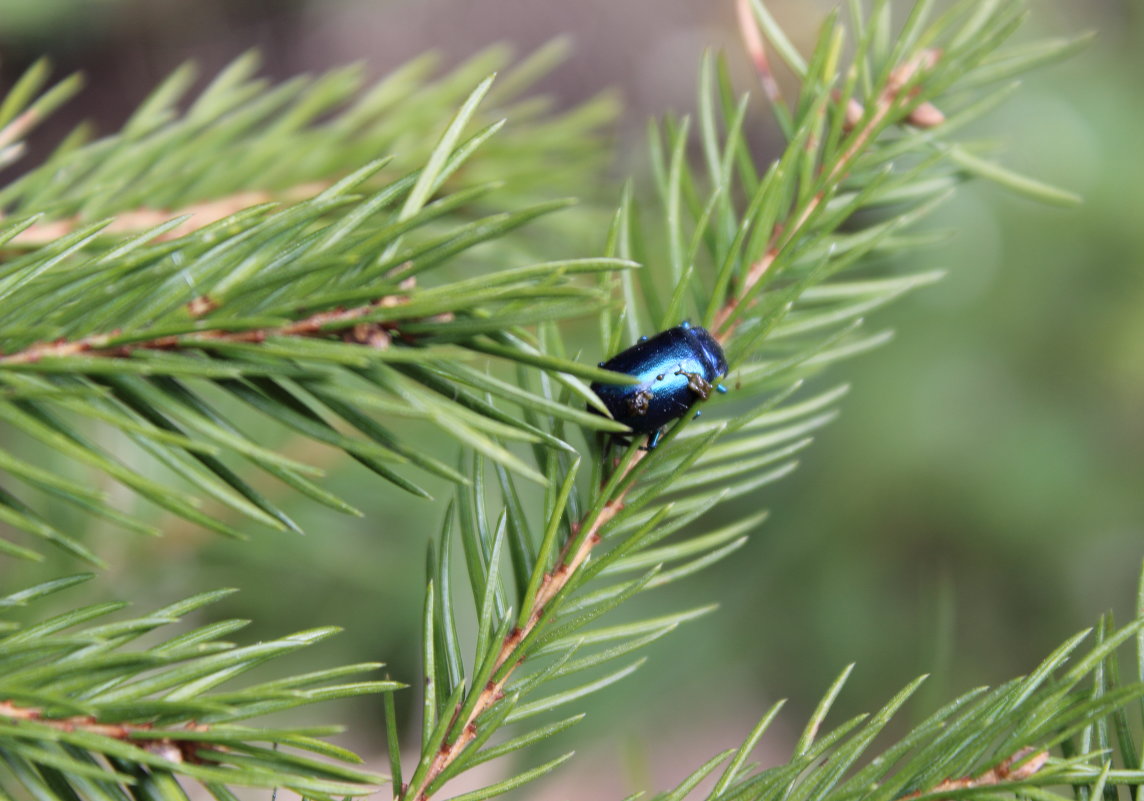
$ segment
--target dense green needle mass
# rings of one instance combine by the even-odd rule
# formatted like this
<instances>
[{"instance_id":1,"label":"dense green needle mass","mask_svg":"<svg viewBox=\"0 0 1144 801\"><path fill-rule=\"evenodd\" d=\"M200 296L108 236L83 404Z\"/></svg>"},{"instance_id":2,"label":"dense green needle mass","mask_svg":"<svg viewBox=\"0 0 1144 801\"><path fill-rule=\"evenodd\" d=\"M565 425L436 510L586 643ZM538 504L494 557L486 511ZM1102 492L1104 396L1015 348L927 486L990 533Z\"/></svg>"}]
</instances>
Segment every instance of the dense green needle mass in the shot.
<instances>
[{"instance_id":1,"label":"dense green needle mass","mask_svg":"<svg viewBox=\"0 0 1144 801\"><path fill-rule=\"evenodd\" d=\"M498 60L490 54L440 82L426 84L426 65L417 63L359 94L355 69L272 87L250 76L254 61L245 57L219 76L181 114L174 109L190 77L180 70L153 94L120 133L85 144L69 139L40 166L0 191L8 216L0 236L8 249L0 273L0 383L0 420L35 444L0 454L4 468L26 485L107 517L117 516L103 495L49 474L33 455L46 450L104 472L148 501L195 523L237 536L240 526L199 509L199 498L279 530L298 527L248 476L261 471L335 510L356 511L314 480L321 470L285 457L249 433L234 407L250 407L285 431L343 450L375 474L426 498L418 474L468 480L400 430L410 424L440 429L531 481L545 480L501 443L508 440L567 447L519 418L518 407L530 405L598 430L621 430L608 420L495 381L469 365L487 354L551 370L581 400L588 398L587 381L605 372L538 352L523 327L600 308L608 298L580 276L636 266L616 258L529 259L507 245L511 232L567 207L565 199L536 199L532 176L553 160L579 173L567 188L577 191L600 158L594 139L608 108L598 103L520 125L539 132L522 143L491 115L512 110L512 96L498 98L505 107L486 110L492 77L462 91L467 79ZM33 99L45 76L38 65L12 91L0 115L12 137L26 133L20 120L38 119L76 84L70 79ZM95 563L99 558L5 488L0 511L8 525L54 542ZM85 435L91 420L117 428L128 448L163 465L186 481L162 483ZM520 91L538 66L528 62L506 80ZM524 174L487 175L510 154ZM416 109L407 120L401 101L416 94Z\"/></svg>"},{"instance_id":2,"label":"dense green needle mass","mask_svg":"<svg viewBox=\"0 0 1144 801\"><path fill-rule=\"evenodd\" d=\"M273 85L257 78L252 56L233 63L191 99L192 72L180 69L152 93L119 132L94 140L81 128L38 165L0 189L0 553L9 563L45 558L115 561L84 528L101 518L114 529L162 535L174 522L244 538L252 525L301 532L280 498L297 493L329 515L362 513L323 482L324 465L344 455L424 504L445 487L444 526L429 548L418 632L422 681L379 680L374 662L251 681L245 673L328 637L331 627L240 645L224 640L247 621L211 619L205 609L228 593L210 591L127 620L119 602L62 605L55 595L93 577L68 576L0 597L0 796L56 801L184 800L195 782L218 801L233 801L233 788L284 788L315 800L372 793L387 779L401 801L445 797L447 782L476 766L564 736L583 716L578 702L644 668L643 648L712 613L714 606L624 605L734 554L767 515L727 503L768 493L837 412L848 387L819 377L890 337L865 322L879 307L941 277L914 253L936 238L913 227L967 180L981 177L1027 197L1068 206L1073 195L1008 170L963 133L1006 99L1020 73L1071 53L1083 40L1010 45L1026 11L1016 2L917 3L898 21L883 0L827 15L807 56L788 39L761 0L738 0L740 31L764 101L739 92L723 55L702 59L695 116L667 116L649 127L650 185L619 190L610 221L599 214L609 100L555 113L530 104L523 93L560 50L549 47L497 78L505 56L491 52L438 79L421 60L366 88L355 68ZM771 708L739 747L715 756L660 799L726 801L886 801L1013 794L1032 801L1138 793L1143 780L1144 599L1138 619L1117 629L1108 615L1020 679L964 693L885 746L919 678L870 716L824 725L850 669L828 691L784 764L759 767L750 754L780 711ZM611 418L588 384L632 380L594 366L572 320L591 323L594 353L615 354L640 337L691 320L709 330L728 355L730 394L702 400L703 418L673 421L654 451ZM272 728L251 719L327 700L383 693L390 777L353 765L361 759L327 739L335 727ZM35 65L0 102L0 158L10 158L41 119L80 88L76 77L48 86L46 66ZM511 764L492 784L453 797L470 801L505 795L568 762L569 753ZM750 144L761 105L768 105L784 148L767 161ZM404 743L392 691L418 686L419 735ZM785 97L771 69L781 61L797 88ZM1135 667L1121 670L1121 646L1136 645Z\"/></svg>"},{"instance_id":3,"label":"dense green needle mass","mask_svg":"<svg viewBox=\"0 0 1144 801\"><path fill-rule=\"evenodd\" d=\"M377 670L377 664L350 665L246 686L219 688L259 665L321 641L338 631L332 628L299 632L282 638L239 647L223 638L247 625L248 621L224 620L185 630L154 643L153 635L225 597L230 591L207 592L133 619L102 622L125 606L117 603L93 604L21 627L7 616L92 578L89 574L70 576L0 598L0 666L0 756L25 790L43 798L130 797L126 793L159 792L166 776L177 775L213 786L287 787L313 798L360 794L380 778L356 766L359 757L322 739L339 729L331 726L278 729L246 725L248 719L332 699L392 691L404 685L388 681L346 679ZM328 758L321 761L299 754L278 752L280 746ZM154 644L134 649L144 637Z\"/></svg>"}]
</instances>

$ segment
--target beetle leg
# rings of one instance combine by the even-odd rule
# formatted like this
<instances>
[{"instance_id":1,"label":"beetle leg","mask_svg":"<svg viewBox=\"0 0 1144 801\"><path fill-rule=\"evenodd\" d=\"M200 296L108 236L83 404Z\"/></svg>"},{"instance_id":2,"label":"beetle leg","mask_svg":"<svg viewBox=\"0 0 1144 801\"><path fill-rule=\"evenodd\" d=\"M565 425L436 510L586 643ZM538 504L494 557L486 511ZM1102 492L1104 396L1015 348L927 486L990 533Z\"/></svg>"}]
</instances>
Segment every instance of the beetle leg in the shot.
<instances>
[{"instance_id":1,"label":"beetle leg","mask_svg":"<svg viewBox=\"0 0 1144 801\"><path fill-rule=\"evenodd\" d=\"M721 394L725 394L729 391L727 387L720 383L715 386L716 391L717 391Z\"/></svg>"},{"instance_id":2,"label":"beetle leg","mask_svg":"<svg viewBox=\"0 0 1144 801\"><path fill-rule=\"evenodd\" d=\"M655 449L663 436L663 429L656 429L650 436L645 450L650 451Z\"/></svg>"}]
</instances>

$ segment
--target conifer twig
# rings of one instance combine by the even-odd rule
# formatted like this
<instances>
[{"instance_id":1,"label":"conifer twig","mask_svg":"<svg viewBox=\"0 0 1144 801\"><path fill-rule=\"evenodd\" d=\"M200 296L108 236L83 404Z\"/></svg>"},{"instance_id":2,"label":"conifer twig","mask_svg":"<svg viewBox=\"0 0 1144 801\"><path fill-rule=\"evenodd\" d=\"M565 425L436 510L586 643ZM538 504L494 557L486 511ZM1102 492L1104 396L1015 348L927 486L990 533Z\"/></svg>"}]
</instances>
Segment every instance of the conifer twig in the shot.
<instances>
[{"instance_id":1,"label":"conifer twig","mask_svg":"<svg viewBox=\"0 0 1144 801\"><path fill-rule=\"evenodd\" d=\"M233 331L224 329L208 329L186 334L169 335L117 345L110 344L119 336L117 332L99 334L77 339L34 344L14 353L0 356L0 365L32 364L47 358L58 358L82 355L115 358L126 358L139 351L155 350L166 351L197 349L217 343L260 343L271 337L324 337L340 331L345 341L383 350L389 347L393 334L400 330L400 321L355 322L380 308L394 308L409 302L406 295L388 295L370 303L357 307L319 312L284 326ZM192 316L201 316L218 307L209 297L199 297L187 305ZM434 322L450 318L451 314L433 316ZM412 288L412 277L404 288Z\"/></svg>"},{"instance_id":2,"label":"conifer twig","mask_svg":"<svg viewBox=\"0 0 1144 801\"><path fill-rule=\"evenodd\" d=\"M984 787L1002 783L1024 781L1039 772L1049 759L1049 752L1044 750L1038 751L1033 748L1026 748L1018 751L993 768L978 775L946 780L930 788L902 796L898 801L908 801L924 796L937 796L946 792Z\"/></svg>"},{"instance_id":3,"label":"conifer twig","mask_svg":"<svg viewBox=\"0 0 1144 801\"><path fill-rule=\"evenodd\" d=\"M853 97L849 97L844 114L845 129L849 135L849 142L831 166L821 164L817 191L785 221L776 222L764 254L751 265L743 277L736 297L732 296L714 318L713 333L722 344L729 340L737 324L731 319L742 301L761 280L783 249L795 241L815 212L848 175L854 163L894 114L921 91L924 74L936 65L942 54L936 50L929 49L892 68L881 92L873 100L873 110L867 110ZM741 36L769 102L777 109L785 109L785 102L772 71L764 42L752 15L749 0L738 0L737 9ZM902 121L915 127L930 128L941 124L945 118L941 111L930 102L920 102L902 116ZM817 148L818 141L813 136L807 139L807 150ZM837 102L842 99L836 89L832 95Z\"/></svg>"},{"instance_id":4,"label":"conifer twig","mask_svg":"<svg viewBox=\"0 0 1144 801\"><path fill-rule=\"evenodd\" d=\"M510 632L502 643L493 668L493 679L482 689L476 703L464 721L453 720L423 779L400 796L402 800L425 801L429 798L427 791L434 781L464 750L477 735L476 720L502 697L505 685L519 661L515 653L542 618L548 604L567 584L600 541L599 530L622 509L627 494L635 484L625 481L648 452L641 451L621 469L620 485L626 488L607 502L595 518L585 519L572 528L571 536L564 544L555 570L546 574L532 602L532 612L527 624ZM899 73L897 79L892 78L866 123L854 133L851 144L821 180L819 190L787 226L776 225L771 246L763 257L751 267L738 289L725 303L716 316L716 338L723 344L732 336L736 325L728 323L733 313L763 276L782 248L796 237L819 204L823 202L829 190L844 178L853 162L885 122L897 103L903 86L910 82L918 65L913 65ZM764 56L755 63L767 65ZM588 533L580 535L586 524Z\"/></svg>"},{"instance_id":5,"label":"conifer twig","mask_svg":"<svg viewBox=\"0 0 1144 801\"><path fill-rule=\"evenodd\" d=\"M589 517L573 527L570 538L565 541L554 570L545 574L532 602L531 613L526 624L515 628L505 637L496 656L491 680L481 690L473 709L464 721L453 720L423 779L416 785L404 789L397 801L428 801L429 789L438 776L461 754L477 734L476 720L504 696L504 687L521 660L516 654L521 645L544 617L549 604L569 582L588 558L592 550L601 540L599 532L622 509L629 487L605 504L594 518ZM640 451L623 467L625 479L646 455L647 451ZM450 743L450 733L460 733ZM586 532L581 536L584 524L588 524Z\"/></svg>"},{"instance_id":6,"label":"conifer twig","mask_svg":"<svg viewBox=\"0 0 1144 801\"><path fill-rule=\"evenodd\" d=\"M159 234L153 241L168 241L180 238L252 206L278 201L299 201L313 196L329 187L329 182L310 182L279 191L246 190L212 200L191 204L179 209L172 210L141 207L119 213L101 232L107 234L127 234L141 232L178 217L187 217L180 224ZM37 246L53 242L73 232L90 221L75 216L62 219L36 222L11 239L8 245Z\"/></svg>"},{"instance_id":7,"label":"conifer twig","mask_svg":"<svg viewBox=\"0 0 1144 801\"><path fill-rule=\"evenodd\" d=\"M22 722L32 722L59 732L79 732L126 742L141 747L170 761L182 763L197 763L200 759L196 752L204 750L215 750L215 746L197 739L182 739L165 734L151 739L146 736L155 728L151 723L122 723L112 724L100 723L95 717L90 715L61 718L45 717L38 707L22 707L9 700L0 700L0 717L17 726ZM190 723L183 728L188 732L209 732L211 727L202 724Z\"/></svg>"},{"instance_id":8,"label":"conifer twig","mask_svg":"<svg viewBox=\"0 0 1144 801\"><path fill-rule=\"evenodd\" d=\"M478 735L476 720L503 698L505 685L522 658L517 652L546 614L548 606L586 562L593 548L601 541L599 531L623 509L626 497L636 482L626 480L648 452L640 451L620 469L619 492L605 503L599 512L574 524L552 572L546 573L531 601L531 613L526 624L512 629L500 645L491 676L463 721L459 717L463 704L457 706L427 769L399 794L398 801L428 801L435 782ZM796 206L787 222L776 222L767 251L750 268L715 316L714 335L723 345L732 337L737 324L731 317L748 297L782 250L797 238L813 214L849 172L856 159L862 154L902 103L920 91L918 72L933 67L937 53L918 58L893 70L871 113L859 115L848 107L848 117L861 116L861 124L850 131L850 140L833 165L820 167L818 189L800 209ZM741 0L738 6L743 37L770 102L781 105L784 101L772 74L759 33L751 23L747 0Z\"/></svg>"}]
</instances>

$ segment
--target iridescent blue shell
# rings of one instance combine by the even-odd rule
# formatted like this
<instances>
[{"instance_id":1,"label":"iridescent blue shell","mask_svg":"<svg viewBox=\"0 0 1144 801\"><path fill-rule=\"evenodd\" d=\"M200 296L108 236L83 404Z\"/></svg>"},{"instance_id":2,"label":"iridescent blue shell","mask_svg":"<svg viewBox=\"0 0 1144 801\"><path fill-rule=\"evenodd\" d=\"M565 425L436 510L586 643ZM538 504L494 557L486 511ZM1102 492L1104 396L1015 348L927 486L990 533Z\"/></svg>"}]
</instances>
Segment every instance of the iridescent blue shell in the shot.
<instances>
[{"instance_id":1,"label":"iridescent blue shell","mask_svg":"<svg viewBox=\"0 0 1144 801\"><path fill-rule=\"evenodd\" d=\"M640 383L623 385L594 382L591 387L617 421L629 426L636 433L658 432L664 425L686 414L697 401L706 398L712 390L726 391L717 381L728 373L728 367L722 347L706 329L685 323L641 341L599 365L603 368L637 377ZM659 436L653 436L652 448Z\"/></svg>"}]
</instances>

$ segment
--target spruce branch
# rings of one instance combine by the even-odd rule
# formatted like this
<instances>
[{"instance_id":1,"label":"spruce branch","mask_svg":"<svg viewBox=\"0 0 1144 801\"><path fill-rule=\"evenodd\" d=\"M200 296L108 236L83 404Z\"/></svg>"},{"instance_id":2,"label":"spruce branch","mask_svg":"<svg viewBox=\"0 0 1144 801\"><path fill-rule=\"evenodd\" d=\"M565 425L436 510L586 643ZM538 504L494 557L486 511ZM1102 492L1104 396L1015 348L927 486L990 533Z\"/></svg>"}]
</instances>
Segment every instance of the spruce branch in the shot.
<instances>
[{"instance_id":1,"label":"spruce branch","mask_svg":"<svg viewBox=\"0 0 1144 801\"><path fill-rule=\"evenodd\" d=\"M428 801L461 772L563 733L583 715L541 722L494 744L496 733L599 691L639 670L638 650L710 611L707 605L604 626L600 619L646 590L664 587L734 553L766 514L752 513L710 530L711 510L789 475L814 433L832 420L846 387L811 391L802 380L886 340L864 330L865 315L938 276L899 268L895 258L928 241L906 230L966 178L978 175L1042 199L1067 201L1068 195L1006 171L951 134L1005 96L994 85L1071 48L1060 44L1008 53L1001 47L1019 20L1015 4L961 4L929 24L930 3L919 3L896 38L888 35L888 5L876 2L873 23L851 2L854 59L843 66L844 34L836 18L827 19L811 57L803 59L758 1L738 5L746 46L788 141L781 159L762 170L744 135L751 104L734 93L722 61L703 60L697 126L702 166L691 167L692 122L668 118L652 131L653 173L662 208L649 213L636 192L625 192L602 257L530 263L460 279L442 269L473 252L562 206L473 180L483 167L508 175L510 158L482 158L503 136L499 123L481 116L497 89L482 73L451 81L427 104L433 125L418 125L408 75L323 126L311 123L348 96L343 74L267 91L236 66L180 116L172 111L182 78L163 87L121 134L85 149L72 140L48 165L82 167L74 206L44 170L0 193L13 214L0 270L0 297L12 311L0 324L0 418L66 457L90 464L187 519L239 534L84 438L86 421L109 424L208 495L255 520L286 528L293 523L231 465L249 464L333 508L350 509L311 480L314 470L249 437L213 398L242 402L293 432L343 450L388 480L418 493L405 470L419 468L462 484L428 564L423 621L424 698L419 760L403 784L393 703L385 704L395 798ZM119 607L97 604L23 628L0 623L0 753L25 792L47 799L182 797L174 776L198 780L219 800L232 801L229 786L286 787L315 798L366 793L378 777L276 748L279 744L347 761L354 757L315 738L329 730L257 729L236 722L326 698L397 689L392 681L341 683L358 665L221 692L215 686L267 659L326 636L326 629L238 649L220 640L239 623L212 624L136 652L123 646L209 602L206 594L137 620L88 626ZM725 765L709 798L769 801L992 797L1012 789L1035 801L1055 801L1054 783L1101 791L1144 781L1126 710L1144 695L1144 684L1119 681L1116 649L1141 633L1144 619L1118 630L1106 619L1083 656L1078 635L1022 680L957 698L870 762L861 761L919 684L914 681L875 714L822 732L849 670L830 688L786 764L758 771L748 756L779 710L770 709L742 745L711 758L665 798L680 801ZM556 321L587 310L599 314L602 356L645 333L691 318L712 328L729 353L734 394L703 406L706 420L680 419L652 452L635 436L617 456L616 433L585 381L623 379L573 359ZM17 480L98 514L118 515L101 495L14 452L0 450L0 467ZM461 470L444 464L400 436L393 419L428 420L474 453ZM96 557L6 490L0 492L0 518L89 559ZM223 210L236 212L205 226L169 219L142 232L99 222L109 214L144 222L153 208ZM459 546L477 619L476 644L466 653L457 631L452 552ZM366 162L397 128L419 134L414 162ZM571 757L568 753L458 799L489 799L543 776ZM0 109L0 139L24 136L28 84ZM789 107L771 73L772 51L800 78L798 96ZM256 156L233 176L203 158L211 152ZM489 355L512 364L515 384L467 363ZM556 151L579 157L575 124L556 124ZM29 602L71 582L67 579L0 600L0 608ZM539 522L519 478L543 485ZM266 157L311 153L313 157L268 172ZM400 104L401 124L388 129L374 112ZM305 148L310 138L342 144L344 153ZM235 203L272 197L286 205L235 209ZM62 226L39 243L43 230L37 211ZM596 439L582 451L568 444L585 430ZM316 176L316 197L289 196ZM526 172L544 160L529 149L520 160ZM34 556L17 544L0 541L13 555ZM168 147L181 157L147 161Z\"/></svg>"},{"instance_id":2,"label":"spruce branch","mask_svg":"<svg viewBox=\"0 0 1144 801\"><path fill-rule=\"evenodd\" d=\"M1030 778L1046 765L1050 757L1049 752L1026 748L1006 758L998 765L978 775L943 781L931 788L920 790L902 797L911 800L925 796L942 797L948 792L958 790L973 790L985 787L992 787L1004 783L1020 783ZM1016 789L1011 786L1005 789Z\"/></svg>"},{"instance_id":3,"label":"spruce branch","mask_svg":"<svg viewBox=\"0 0 1144 801\"><path fill-rule=\"evenodd\" d=\"M268 201L298 202L386 152L398 155L389 178L423 164L433 148L432 132L489 73L506 70L493 107L479 111L474 124L483 129L511 114L519 121L468 168L471 182L505 181L524 198L540 197L539 165L551 174L554 166L571 192L585 186L604 156L595 142L600 126L614 115L614 102L602 97L566 112L553 113L521 96L562 57L566 44L557 40L512 67L508 50L493 47L447 74L434 78L437 58L428 55L403 66L373 86L365 86L361 66L351 66L316 76L301 76L274 87L256 76L259 56L251 52L229 65L194 99L186 97L196 75L192 64L180 66L147 98L120 131L93 141L86 125L74 131L45 162L0 190L0 207L8 219L44 215L7 243L9 247L28 247L55 240L92 222L117 217L103 233L103 242L120 239L178 215L194 214L176 230L186 233L240 209ZM46 62L38 62L13 86L0 111L0 152L18 155L17 145L35 126L80 89L80 76L72 76L46 90L50 71Z\"/></svg>"},{"instance_id":4,"label":"spruce branch","mask_svg":"<svg viewBox=\"0 0 1144 801\"><path fill-rule=\"evenodd\" d=\"M122 797L164 777L179 776L211 786L285 787L316 798L367 793L381 778L348 765L361 762L357 756L322 739L340 730L329 726L288 729L243 725L251 717L296 709L321 701L392 691L404 686L390 681L346 681L351 677L380 667L374 664L351 665L230 689L220 687L252 669L327 638L337 629L316 629L240 648L222 638L246 625L246 621L225 620L194 628L134 650L129 647L140 638L158 633L229 594L229 590L203 593L138 618L101 622L124 607L118 603L94 604L24 625L13 614L92 577L86 574L58 579L0 598L5 618L0 636L0 757L26 791L44 797Z\"/></svg>"},{"instance_id":5,"label":"spruce branch","mask_svg":"<svg viewBox=\"0 0 1144 801\"><path fill-rule=\"evenodd\" d=\"M682 800L699 781L725 765L706 801L776 801L782 799L893 801L904 799L998 798L1015 796L1051 801L1070 797L1049 788L1068 787L1082 797L1097 797L1118 785L1133 789L1144 785L1144 770L1122 711L1144 697L1144 674L1127 683L1106 680L1108 672L1116 675L1120 649L1144 632L1144 616L1115 631L1106 619L1096 628L1070 638L1026 676L994 688L978 688L952 700L872 758L865 758L872 744L923 681L913 681L876 714L858 716L824 733L821 727L851 671L848 667L825 694L788 762L760 770L746 761L781 708L781 702L766 713L739 748L727 751L701 766L673 791L655 798ZM1077 750L1078 733L1086 740L1093 732L1115 747ZM1093 643L1087 654L1077 652L1086 639ZM1110 769L1117 762L1125 768ZM1059 747L1062 756L1051 755Z\"/></svg>"},{"instance_id":6,"label":"spruce branch","mask_svg":"<svg viewBox=\"0 0 1144 801\"><path fill-rule=\"evenodd\" d=\"M532 534L511 476L498 473L506 511L486 520L482 463L474 464L475 487L464 490L457 525L479 622L478 643L468 668L444 610L452 606L444 555L430 571L431 597L425 607L425 714L420 762L405 786L394 790L402 801L428 801L455 775L486 759L480 750L496 729L607 687L640 666L639 660L576 687L523 702L549 681L592 670L631 653L704 609L602 629L588 626L635 594L673 582L733 553L757 518L704 535L658 544L726 500L752 493L790 473L811 432L829 422L844 388L806 397L799 393L802 378L885 341L885 335L859 333L868 312L938 277L935 273L893 274L887 259L925 241L901 234L970 175L943 140L988 106L958 94L958 80L978 72L1013 31L1014 11L997 5L978 15L964 4L925 28L925 3L914 10L898 40L875 44L860 18L853 64L842 68L843 32L834 16L824 23L814 55L804 62L761 6L739 5L745 41L788 141L781 157L760 173L744 138L747 100L736 100L724 67L708 57L701 70L700 132L705 172L687 165L690 121L669 119L652 133L653 173L662 207L662 242L636 233L637 202L627 193L609 234L607 254L645 262L636 276L604 274L600 283L625 298L620 315L602 308L603 354L618 351L625 338L699 318L725 345L741 412L723 411L717 402L703 406L721 417L713 422L677 421L651 452L635 437L617 459L607 435L590 452L591 480L578 483L580 460L558 451L534 453L539 469L563 480L546 494L543 525ZM763 41L768 39L802 81L799 99L788 109L772 77ZM543 727L514 739L502 756L552 733ZM555 325L546 325L541 338L559 353L566 350ZM847 231L858 211L877 210L876 223ZM509 582L498 565L507 546L515 580ZM464 796L485 799L503 791L498 785ZM533 421L563 438L562 422ZM628 572L636 576L607 584L596 580ZM540 391L556 397L556 388L542 381ZM554 766L553 762L527 775L531 780ZM689 786L664 798L683 798Z\"/></svg>"},{"instance_id":7,"label":"spruce branch","mask_svg":"<svg viewBox=\"0 0 1144 801\"><path fill-rule=\"evenodd\" d=\"M368 304L351 308L320 312L282 326L241 330L216 329L196 330L192 333L167 335L141 340L134 337L122 341L116 334L102 334L87 336L74 341L59 341L34 344L20 351L0 356L0 367L28 364L80 355L118 359L129 358L138 352L157 351L165 352L207 350L216 345L257 344L273 338L328 338L331 333L340 333L344 342L387 350L395 337L416 341L416 335L401 333L401 321L389 320L381 323L365 322L379 307L388 309L410 303L406 295L388 295ZM217 306L208 296L201 296L188 303L188 315L197 318L213 312ZM436 322L452 322L455 318L448 311L437 316ZM411 289L417 285L412 277L399 284L400 289Z\"/></svg>"},{"instance_id":8,"label":"spruce branch","mask_svg":"<svg viewBox=\"0 0 1144 801\"><path fill-rule=\"evenodd\" d=\"M551 615L550 605L566 588L570 580L586 561L592 550L601 540L599 532L617 513L624 503L622 495L606 503L597 512L574 525L572 536L566 539L551 571L534 570L518 622L500 641L499 649L488 657L491 661L486 683L477 692L470 694L470 702L458 708L433 759L416 773L410 783L398 797L423 801L429 797L430 788L439 785L439 778L478 736L477 720L505 696L504 689L516 668L524 659L520 654L540 623ZM576 472L574 468L569 474L561 491L564 500L557 503L564 506ZM616 475L625 475L641 460L643 452L634 451L625 471ZM551 548L555 538L546 534L541 556L545 547ZM547 560L538 558L537 566L545 564Z\"/></svg>"},{"instance_id":9,"label":"spruce branch","mask_svg":"<svg viewBox=\"0 0 1144 801\"><path fill-rule=\"evenodd\" d=\"M489 77L472 90L425 154L421 168L393 178L394 158L378 159L341 178L302 188L312 194L288 204L240 205L270 196L262 188L197 203L198 216L154 222L162 213L128 208L115 222L85 222L90 209L45 223L28 216L0 234L9 246L29 234L54 237L40 246L12 249L0 267L0 300L8 311L0 324L0 420L65 457L106 473L147 500L190 522L234 536L242 534L231 522L198 510L198 498L177 485L163 485L83 436L90 420L111 425L149 455L228 510L275 529L299 528L276 503L245 480L234 462L245 461L326 506L354 514L354 507L311 480L318 471L274 452L245 432L246 425L205 397L215 387L297 435L341 449L377 475L419 496L430 494L406 473L413 467L461 483L466 476L400 437L377 414L425 421L537 483L546 480L495 440L514 439L567 449L566 443L521 421L500 403L541 408L592 428L619 430L604 417L535 397L462 363L488 355L562 373L559 380L583 398L591 397L585 382L604 372L542 354L514 332L534 322L579 314L607 301L602 293L575 280L580 274L634 267L618 259L574 259L498 269L475 278L452 278L442 268L569 204L550 200L483 215L477 211L496 192L527 198L512 182L470 184L502 126L496 122L472 132L493 82ZM353 85L334 74L304 90L305 82L273 92L247 77L251 64L244 60L218 79L181 118L171 110L183 78L160 89L121 134L59 155L0 192L15 211L43 199L61 171L80 174L67 202L84 195L84 180L103 186L105 160L140 159L137 183L167 182L183 151L151 163L142 154L208 128L221 148L292 147L315 113L343 100ZM5 451L0 461L18 480L82 508L137 529L103 494L61 478L26 454ZM385 84L321 128L336 143L329 127L384 145L392 135ZM97 556L11 492L0 493L0 519L96 564ZM563 146L551 130L517 157L549 158ZM8 98L17 108L34 89L35 79ZM8 553L34 559L35 552L15 543L1 544ZM272 97L253 118L248 99L262 93ZM556 130L581 132L582 120ZM178 199L203 197L202 186ZM151 227L125 237L141 221ZM262 170L246 177L268 179Z\"/></svg>"},{"instance_id":10,"label":"spruce branch","mask_svg":"<svg viewBox=\"0 0 1144 801\"><path fill-rule=\"evenodd\" d=\"M825 160L819 166L811 188L798 187L798 196L808 196L804 202L794 208L786 219L775 222L764 254L747 269L735 293L714 316L713 325L716 337L725 342L731 338L737 323L735 317L740 305L752 296L754 289L783 250L798 241L815 211L837 191L856 162L887 124L901 121L917 127L932 128L944 122L944 116L932 104L912 99L921 93L926 83L926 75L937 63L940 54L933 49L920 52L892 68L884 85L872 100L872 107L864 109L852 96L845 98L843 109L834 109L834 116L843 118L842 129L849 136L840 145L841 151L831 160ZM740 17L744 40L771 102L785 109L784 102L776 87L757 27L750 22L748 7L752 0L739 0ZM811 134L803 145L808 153L817 154L821 145L816 136ZM823 104L815 111L820 121L827 110ZM831 98L840 103L844 96L836 90ZM804 119L800 124L805 127L812 122Z\"/></svg>"},{"instance_id":11,"label":"spruce branch","mask_svg":"<svg viewBox=\"0 0 1144 801\"><path fill-rule=\"evenodd\" d=\"M232 216L245 209L270 203L299 201L312 197L327 188L327 184L314 182L275 193L256 191L244 191L222 198L196 203L177 209L138 208L121 212L99 231L104 236L141 233L160 226L164 226L162 231L153 236L152 241L166 241L180 238L209 225ZM33 222L9 240L11 246L37 246L53 242L72 233L84 225L85 220L78 216L44 222ZM179 223L172 227L163 225L172 219L178 219Z\"/></svg>"}]
</instances>

